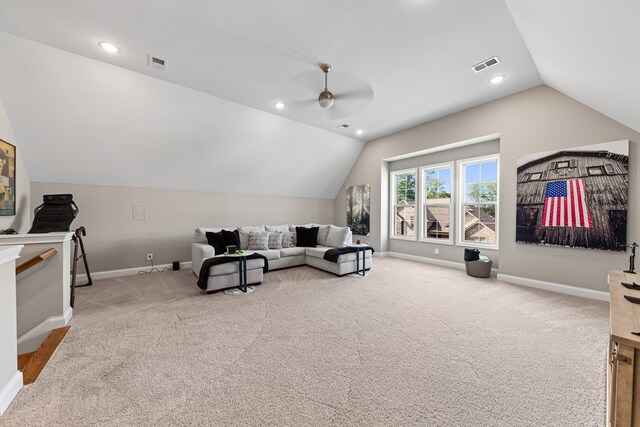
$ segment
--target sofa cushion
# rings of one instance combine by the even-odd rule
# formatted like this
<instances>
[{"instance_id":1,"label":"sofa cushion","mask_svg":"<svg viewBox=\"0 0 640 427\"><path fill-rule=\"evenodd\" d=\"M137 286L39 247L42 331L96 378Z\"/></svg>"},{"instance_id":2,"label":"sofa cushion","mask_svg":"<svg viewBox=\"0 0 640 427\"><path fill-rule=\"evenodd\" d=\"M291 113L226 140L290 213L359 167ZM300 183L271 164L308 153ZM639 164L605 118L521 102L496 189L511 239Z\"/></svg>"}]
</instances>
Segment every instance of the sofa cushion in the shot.
<instances>
[{"instance_id":1,"label":"sofa cushion","mask_svg":"<svg viewBox=\"0 0 640 427\"><path fill-rule=\"evenodd\" d=\"M248 250L265 250L270 248L268 246L270 233L268 232L250 232L248 242Z\"/></svg>"},{"instance_id":2,"label":"sofa cushion","mask_svg":"<svg viewBox=\"0 0 640 427\"><path fill-rule=\"evenodd\" d=\"M319 245L328 246L326 243L330 230L330 225L318 225L316 226L320 229L318 231L317 242Z\"/></svg>"},{"instance_id":3,"label":"sofa cushion","mask_svg":"<svg viewBox=\"0 0 640 427\"><path fill-rule=\"evenodd\" d=\"M306 248L302 247L287 247L289 248L284 248L280 249L281 258L285 257L294 256L305 255L305 252Z\"/></svg>"},{"instance_id":4,"label":"sofa cushion","mask_svg":"<svg viewBox=\"0 0 640 427\"><path fill-rule=\"evenodd\" d=\"M339 247L344 247L346 244L350 229L347 227L337 227L333 225L330 225L329 233L324 246Z\"/></svg>"},{"instance_id":5,"label":"sofa cushion","mask_svg":"<svg viewBox=\"0 0 640 427\"><path fill-rule=\"evenodd\" d=\"M239 262L230 262L217 265L211 267L209 272L209 276L215 276L236 273L238 273L239 269ZM248 259L247 262L247 270L260 269L264 266L264 259ZM223 254L218 256L224 256Z\"/></svg>"},{"instance_id":6,"label":"sofa cushion","mask_svg":"<svg viewBox=\"0 0 640 427\"><path fill-rule=\"evenodd\" d=\"M205 235L206 235L207 243L214 248L214 255L218 255L222 254L226 252L226 247L224 239L222 232L206 232Z\"/></svg>"},{"instance_id":7,"label":"sofa cushion","mask_svg":"<svg viewBox=\"0 0 640 427\"><path fill-rule=\"evenodd\" d=\"M266 250L256 250L253 252L263 255L268 259L266 260L271 260L280 259L281 255L280 254L280 250L273 250L270 249Z\"/></svg>"},{"instance_id":8,"label":"sofa cushion","mask_svg":"<svg viewBox=\"0 0 640 427\"><path fill-rule=\"evenodd\" d=\"M268 243L268 248L271 249L280 249L283 247L282 242L283 233L281 232L269 232Z\"/></svg>"},{"instance_id":9,"label":"sofa cushion","mask_svg":"<svg viewBox=\"0 0 640 427\"><path fill-rule=\"evenodd\" d=\"M324 257L324 253L331 248L322 246L318 247L312 248L307 247L304 253L308 256L319 258L323 258Z\"/></svg>"},{"instance_id":10,"label":"sofa cushion","mask_svg":"<svg viewBox=\"0 0 640 427\"><path fill-rule=\"evenodd\" d=\"M296 227L296 246L301 247L317 247L317 236L319 228L317 227L305 228L307 227Z\"/></svg>"},{"instance_id":11,"label":"sofa cushion","mask_svg":"<svg viewBox=\"0 0 640 427\"><path fill-rule=\"evenodd\" d=\"M281 225L266 225L265 227L266 231L271 232L289 232L289 226L288 224L285 224Z\"/></svg>"},{"instance_id":12,"label":"sofa cushion","mask_svg":"<svg viewBox=\"0 0 640 427\"><path fill-rule=\"evenodd\" d=\"M265 230L264 226L260 225L261 226L239 226L238 229L240 237L240 248L244 250L248 248L249 232L264 232Z\"/></svg>"}]
</instances>

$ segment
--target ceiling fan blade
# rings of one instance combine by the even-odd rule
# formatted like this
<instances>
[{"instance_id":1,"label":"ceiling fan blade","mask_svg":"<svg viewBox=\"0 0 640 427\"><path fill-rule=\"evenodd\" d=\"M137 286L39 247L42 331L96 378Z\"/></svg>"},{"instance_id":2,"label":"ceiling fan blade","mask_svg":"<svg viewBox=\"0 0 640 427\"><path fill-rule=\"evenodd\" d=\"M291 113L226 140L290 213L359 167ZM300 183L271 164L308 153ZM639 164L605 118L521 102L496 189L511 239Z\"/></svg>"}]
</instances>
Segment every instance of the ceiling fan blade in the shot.
<instances>
[{"instance_id":1,"label":"ceiling fan blade","mask_svg":"<svg viewBox=\"0 0 640 427\"><path fill-rule=\"evenodd\" d=\"M292 111L297 111L314 107L318 106L317 100L313 99L307 99L303 100L294 100L285 102L286 107Z\"/></svg>"},{"instance_id":2,"label":"ceiling fan blade","mask_svg":"<svg viewBox=\"0 0 640 427\"><path fill-rule=\"evenodd\" d=\"M369 88L362 88L360 89L351 90L347 91L344 91L334 95L336 100L348 98L353 99L359 98L364 99L371 98L373 94Z\"/></svg>"}]
</instances>

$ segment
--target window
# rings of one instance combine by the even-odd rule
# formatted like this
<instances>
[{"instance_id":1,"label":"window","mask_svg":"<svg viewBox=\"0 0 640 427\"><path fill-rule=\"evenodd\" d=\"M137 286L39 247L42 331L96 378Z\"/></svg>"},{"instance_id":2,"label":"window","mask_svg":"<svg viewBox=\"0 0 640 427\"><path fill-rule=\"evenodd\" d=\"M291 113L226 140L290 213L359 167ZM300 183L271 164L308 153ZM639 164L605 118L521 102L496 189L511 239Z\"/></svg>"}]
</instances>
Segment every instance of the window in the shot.
<instances>
[{"instance_id":1,"label":"window","mask_svg":"<svg viewBox=\"0 0 640 427\"><path fill-rule=\"evenodd\" d=\"M453 163L448 163L439 165L428 166L420 168L421 174L421 183L422 217L421 240L431 241L435 241L443 243L452 243L453 230L452 229L452 214L453 210L452 197L453 180L452 182Z\"/></svg>"},{"instance_id":2,"label":"window","mask_svg":"<svg viewBox=\"0 0 640 427\"><path fill-rule=\"evenodd\" d=\"M529 178L529 181L532 181L541 180L542 176L542 173L540 172L536 172L538 173L532 173Z\"/></svg>"},{"instance_id":3,"label":"window","mask_svg":"<svg viewBox=\"0 0 640 427\"><path fill-rule=\"evenodd\" d=\"M568 161L560 161L556 163L556 168L558 169L563 168L567 168L570 166L570 162Z\"/></svg>"},{"instance_id":4,"label":"window","mask_svg":"<svg viewBox=\"0 0 640 427\"><path fill-rule=\"evenodd\" d=\"M416 212L416 187L417 169L408 169L410 170L397 171L391 173L392 196L392 237L415 239L417 235L415 226Z\"/></svg>"},{"instance_id":5,"label":"window","mask_svg":"<svg viewBox=\"0 0 640 427\"><path fill-rule=\"evenodd\" d=\"M459 162L460 199L458 221L458 243L471 246L475 245L486 247L497 248L498 216L498 163L500 158L496 155L464 160Z\"/></svg>"},{"instance_id":6,"label":"window","mask_svg":"<svg viewBox=\"0 0 640 427\"><path fill-rule=\"evenodd\" d=\"M590 176L600 175L604 175L605 173L604 167L602 166L596 166L592 167L588 167L587 169L589 177Z\"/></svg>"}]
</instances>

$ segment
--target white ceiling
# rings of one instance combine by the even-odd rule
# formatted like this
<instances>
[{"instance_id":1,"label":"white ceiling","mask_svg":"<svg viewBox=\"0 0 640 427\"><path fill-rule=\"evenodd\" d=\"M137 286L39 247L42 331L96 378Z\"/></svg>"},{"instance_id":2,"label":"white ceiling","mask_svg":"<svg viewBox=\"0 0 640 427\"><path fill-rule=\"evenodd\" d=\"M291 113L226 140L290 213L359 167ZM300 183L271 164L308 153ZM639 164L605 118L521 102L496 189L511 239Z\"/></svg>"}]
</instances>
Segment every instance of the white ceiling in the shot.
<instances>
[{"instance_id":1,"label":"white ceiling","mask_svg":"<svg viewBox=\"0 0 640 427\"><path fill-rule=\"evenodd\" d=\"M369 140L457 111L541 84L536 68L503 0L377 0L272 1L238 0L230 1L194 0L179 2L172 0L130 0L119 2L64 0L50 1L0 0L0 27L2 31L178 84L327 130L353 136L356 128L364 128L363 140ZM354 78L370 84L374 99L366 107L349 109L350 116L335 114L341 102L336 100L336 109L304 111L294 108L276 112L272 104L280 98L286 102L316 99L323 86L323 75L318 66L326 61L334 67L328 85L339 97ZM473 65L496 54L504 61L486 73L475 74L470 70ZM168 60L168 70L164 72L148 67L148 53ZM109 55L97 47L100 40L110 41L123 49L119 55ZM509 77L502 85L495 87L487 83L493 74L504 74ZM352 126L346 132L335 129L342 122ZM308 87L295 84L302 74Z\"/></svg>"},{"instance_id":2,"label":"white ceiling","mask_svg":"<svg viewBox=\"0 0 640 427\"><path fill-rule=\"evenodd\" d=\"M177 189L203 191L328 198L334 198L363 146L361 141L331 133L170 83L23 39L0 33L0 48L3 64L0 68L0 92L31 179L37 181Z\"/></svg>"},{"instance_id":3,"label":"white ceiling","mask_svg":"<svg viewBox=\"0 0 640 427\"><path fill-rule=\"evenodd\" d=\"M544 83L635 130L640 132L640 80L637 73L640 68L640 0L507 0L507 4L535 62Z\"/></svg>"},{"instance_id":4,"label":"white ceiling","mask_svg":"<svg viewBox=\"0 0 640 427\"><path fill-rule=\"evenodd\" d=\"M640 95L635 72L640 64L634 52L640 44L635 18L640 15L640 1L566 0L351 0L299 1L141 0L110 2L93 0L0 0L0 39L0 91L33 180L323 197L333 198L366 141L544 83L640 131ZM328 87L337 95L336 108L324 112L312 103L323 86L321 62L333 65ZM475 74L469 67L496 54L503 62L487 71ZM168 60L167 72L148 67L148 53ZM102 39L120 46L123 52L111 56L96 46ZM340 95L354 91L367 92L356 101L340 100ZM500 73L507 77L501 85L488 85L489 78ZM278 112L272 105L278 99L289 106ZM335 129L341 123L351 124L347 130ZM225 179L239 170L240 179ZM366 132L359 138L354 133L358 127Z\"/></svg>"}]
</instances>

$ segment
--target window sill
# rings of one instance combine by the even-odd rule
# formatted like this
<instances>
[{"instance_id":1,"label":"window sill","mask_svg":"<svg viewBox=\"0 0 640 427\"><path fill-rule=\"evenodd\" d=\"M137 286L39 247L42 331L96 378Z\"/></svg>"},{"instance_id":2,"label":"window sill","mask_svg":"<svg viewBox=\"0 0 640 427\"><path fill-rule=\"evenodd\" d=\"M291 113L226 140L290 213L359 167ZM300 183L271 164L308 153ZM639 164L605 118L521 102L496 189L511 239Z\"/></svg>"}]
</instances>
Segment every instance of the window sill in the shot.
<instances>
[{"instance_id":1,"label":"window sill","mask_svg":"<svg viewBox=\"0 0 640 427\"><path fill-rule=\"evenodd\" d=\"M499 245L485 244L481 243L473 242L458 241L456 244L457 246L461 246L480 249L497 250L495 251L499 250Z\"/></svg>"},{"instance_id":2,"label":"window sill","mask_svg":"<svg viewBox=\"0 0 640 427\"><path fill-rule=\"evenodd\" d=\"M433 239L423 238L418 240L420 241L418 242L425 243L431 243L436 244L447 245L451 246L455 243L451 240L445 240Z\"/></svg>"},{"instance_id":3,"label":"window sill","mask_svg":"<svg viewBox=\"0 0 640 427\"><path fill-rule=\"evenodd\" d=\"M396 240L409 241L417 241L417 239L416 237L412 237L394 236L390 236L390 239Z\"/></svg>"}]
</instances>

